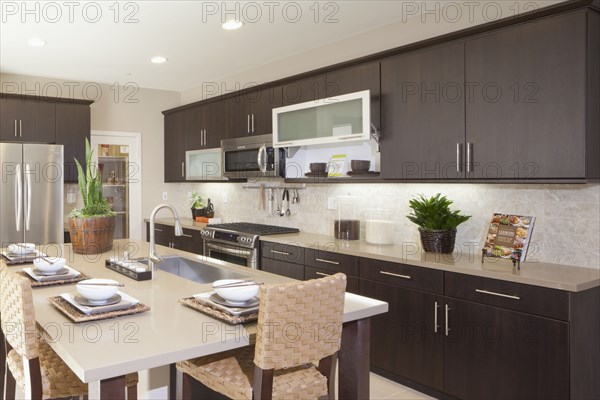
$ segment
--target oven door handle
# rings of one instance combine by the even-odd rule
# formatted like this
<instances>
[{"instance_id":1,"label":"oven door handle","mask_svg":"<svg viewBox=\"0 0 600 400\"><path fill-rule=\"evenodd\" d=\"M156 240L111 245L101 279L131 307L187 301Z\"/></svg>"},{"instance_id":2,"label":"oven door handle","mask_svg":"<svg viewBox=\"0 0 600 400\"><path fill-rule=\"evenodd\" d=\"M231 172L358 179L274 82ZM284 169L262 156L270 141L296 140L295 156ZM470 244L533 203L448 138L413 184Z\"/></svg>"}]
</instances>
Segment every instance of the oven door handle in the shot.
<instances>
[{"instance_id":1,"label":"oven door handle","mask_svg":"<svg viewBox=\"0 0 600 400\"><path fill-rule=\"evenodd\" d=\"M267 168L266 165L266 154L267 156L266 150L266 146L267 145L263 144L258 151L257 161L260 172L264 174L265 173Z\"/></svg>"},{"instance_id":2,"label":"oven door handle","mask_svg":"<svg viewBox=\"0 0 600 400\"><path fill-rule=\"evenodd\" d=\"M235 250L225 246L220 246L210 243L206 243L206 248L222 252L228 254L238 256L246 256L251 257L252 255L253 250L238 249L237 247Z\"/></svg>"}]
</instances>

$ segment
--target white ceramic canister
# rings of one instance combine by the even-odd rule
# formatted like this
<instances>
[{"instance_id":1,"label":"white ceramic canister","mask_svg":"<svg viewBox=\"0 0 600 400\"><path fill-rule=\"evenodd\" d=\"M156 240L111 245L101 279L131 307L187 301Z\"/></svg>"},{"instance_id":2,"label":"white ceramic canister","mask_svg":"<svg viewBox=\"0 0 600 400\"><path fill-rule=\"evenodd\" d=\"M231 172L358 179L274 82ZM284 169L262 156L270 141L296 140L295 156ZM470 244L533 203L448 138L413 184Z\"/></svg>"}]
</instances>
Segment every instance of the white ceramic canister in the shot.
<instances>
[{"instance_id":1,"label":"white ceramic canister","mask_svg":"<svg viewBox=\"0 0 600 400\"><path fill-rule=\"evenodd\" d=\"M389 245L394 243L394 228L395 224L392 220L392 212L384 209L365 210L365 239L369 244Z\"/></svg>"}]
</instances>

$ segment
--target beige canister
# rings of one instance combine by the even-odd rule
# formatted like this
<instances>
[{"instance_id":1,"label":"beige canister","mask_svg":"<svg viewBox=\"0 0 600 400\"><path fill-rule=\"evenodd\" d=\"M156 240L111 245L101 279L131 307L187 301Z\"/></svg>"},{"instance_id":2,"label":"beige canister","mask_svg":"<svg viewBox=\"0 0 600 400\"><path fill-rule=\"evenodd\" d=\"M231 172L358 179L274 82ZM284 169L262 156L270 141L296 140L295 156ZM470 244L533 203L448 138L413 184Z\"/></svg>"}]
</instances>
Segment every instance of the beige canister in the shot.
<instances>
[{"instance_id":1,"label":"beige canister","mask_svg":"<svg viewBox=\"0 0 600 400\"><path fill-rule=\"evenodd\" d=\"M392 212L384 209L365 210L365 239L369 244L390 245L394 243L394 228L395 224L392 220Z\"/></svg>"}]
</instances>

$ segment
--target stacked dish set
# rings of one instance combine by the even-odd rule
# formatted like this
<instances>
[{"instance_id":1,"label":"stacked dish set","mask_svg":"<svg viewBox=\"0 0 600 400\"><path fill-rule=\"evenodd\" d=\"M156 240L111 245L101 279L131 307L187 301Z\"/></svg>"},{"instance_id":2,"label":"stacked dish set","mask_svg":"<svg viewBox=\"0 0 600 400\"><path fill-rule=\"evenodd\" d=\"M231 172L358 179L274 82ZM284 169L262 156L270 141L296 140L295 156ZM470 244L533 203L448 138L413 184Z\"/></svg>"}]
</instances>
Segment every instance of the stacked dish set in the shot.
<instances>
[{"instance_id":1,"label":"stacked dish set","mask_svg":"<svg viewBox=\"0 0 600 400\"><path fill-rule=\"evenodd\" d=\"M28 263L33 262L33 260L39 257L46 257L46 254L36 249L36 245L33 243L16 243L8 245L7 250L1 253L3 257L7 260L7 264L15 264Z\"/></svg>"},{"instance_id":2,"label":"stacked dish set","mask_svg":"<svg viewBox=\"0 0 600 400\"><path fill-rule=\"evenodd\" d=\"M64 258L39 256L33 260L33 267L24 268L23 271L37 282L41 282L64 281L74 279L81 275L80 272L66 265L66 261Z\"/></svg>"},{"instance_id":3,"label":"stacked dish set","mask_svg":"<svg viewBox=\"0 0 600 400\"><path fill-rule=\"evenodd\" d=\"M213 283L213 291L197 294L193 296L198 302L206 304L234 316L241 316L255 313L258 310L259 304L258 292L259 286L263 283L252 280L226 279L218 280Z\"/></svg>"},{"instance_id":4,"label":"stacked dish set","mask_svg":"<svg viewBox=\"0 0 600 400\"><path fill-rule=\"evenodd\" d=\"M65 300L84 314L89 315L121 310L127 309L138 304L138 300L118 290L123 284L111 279L86 279L76 284L77 293L64 293L59 296Z\"/></svg>"}]
</instances>

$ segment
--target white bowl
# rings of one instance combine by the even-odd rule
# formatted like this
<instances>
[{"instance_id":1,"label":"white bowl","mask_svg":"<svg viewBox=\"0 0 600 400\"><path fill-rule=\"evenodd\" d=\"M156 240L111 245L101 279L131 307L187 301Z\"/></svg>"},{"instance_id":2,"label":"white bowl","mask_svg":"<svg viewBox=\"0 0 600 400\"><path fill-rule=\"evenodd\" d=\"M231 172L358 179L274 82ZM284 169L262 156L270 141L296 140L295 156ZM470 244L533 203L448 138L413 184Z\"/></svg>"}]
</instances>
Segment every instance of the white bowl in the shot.
<instances>
[{"instance_id":1,"label":"white bowl","mask_svg":"<svg viewBox=\"0 0 600 400\"><path fill-rule=\"evenodd\" d=\"M238 282L243 282L242 280L236 279L224 279L222 280L218 280L213 283L213 287L218 295L225 300L231 303L240 304L245 302L251 299L257 295L259 287L258 285L248 285L235 287L217 288L219 286L228 284L232 284Z\"/></svg>"},{"instance_id":2,"label":"white bowl","mask_svg":"<svg viewBox=\"0 0 600 400\"><path fill-rule=\"evenodd\" d=\"M8 246L8 250L10 253L17 254L27 254L35 252L35 244L33 243L14 243L16 244L11 244Z\"/></svg>"},{"instance_id":3,"label":"white bowl","mask_svg":"<svg viewBox=\"0 0 600 400\"><path fill-rule=\"evenodd\" d=\"M118 283L117 281L109 279L87 279L77 283L76 288L79 294L86 299L93 302L101 302L106 300L115 295L119 288L118 286L100 286L86 285L86 283Z\"/></svg>"},{"instance_id":4,"label":"white bowl","mask_svg":"<svg viewBox=\"0 0 600 400\"><path fill-rule=\"evenodd\" d=\"M38 257L33 260L34 267L39 270L45 272L56 272L65 267L66 261L64 258L50 257L46 257L42 258Z\"/></svg>"}]
</instances>

